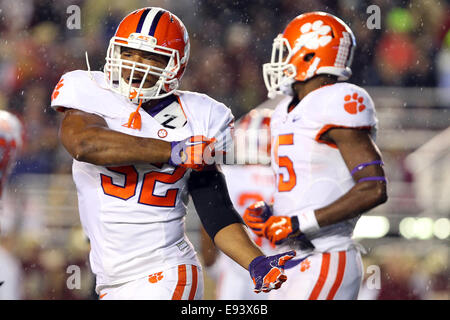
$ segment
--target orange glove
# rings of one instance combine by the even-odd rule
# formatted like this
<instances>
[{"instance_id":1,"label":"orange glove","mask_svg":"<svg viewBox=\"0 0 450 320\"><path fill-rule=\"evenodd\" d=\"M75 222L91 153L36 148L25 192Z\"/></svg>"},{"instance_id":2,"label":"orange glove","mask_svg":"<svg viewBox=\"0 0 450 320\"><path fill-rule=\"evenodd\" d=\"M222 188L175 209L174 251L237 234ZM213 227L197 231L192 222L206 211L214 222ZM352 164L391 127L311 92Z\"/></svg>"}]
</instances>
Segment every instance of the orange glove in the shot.
<instances>
[{"instance_id":1,"label":"orange glove","mask_svg":"<svg viewBox=\"0 0 450 320\"><path fill-rule=\"evenodd\" d=\"M295 234L299 231L299 224L297 216L290 217L286 216L271 216L264 224L263 234L271 243L276 244L280 244L286 240L289 237Z\"/></svg>"},{"instance_id":2,"label":"orange glove","mask_svg":"<svg viewBox=\"0 0 450 320\"><path fill-rule=\"evenodd\" d=\"M256 235L261 237L264 235L263 230L265 226L265 222L272 216L272 211L269 205L268 205L263 201L258 201L247 207L243 215L243 220L251 229Z\"/></svg>"},{"instance_id":3,"label":"orange glove","mask_svg":"<svg viewBox=\"0 0 450 320\"><path fill-rule=\"evenodd\" d=\"M169 160L169 164L176 166L180 166L193 169L197 171L202 170L205 165L212 164L212 157L214 157L214 146L216 139L214 138L207 138L203 136L193 136L181 141L171 142L172 149L171 156Z\"/></svg>"}]
</instances>

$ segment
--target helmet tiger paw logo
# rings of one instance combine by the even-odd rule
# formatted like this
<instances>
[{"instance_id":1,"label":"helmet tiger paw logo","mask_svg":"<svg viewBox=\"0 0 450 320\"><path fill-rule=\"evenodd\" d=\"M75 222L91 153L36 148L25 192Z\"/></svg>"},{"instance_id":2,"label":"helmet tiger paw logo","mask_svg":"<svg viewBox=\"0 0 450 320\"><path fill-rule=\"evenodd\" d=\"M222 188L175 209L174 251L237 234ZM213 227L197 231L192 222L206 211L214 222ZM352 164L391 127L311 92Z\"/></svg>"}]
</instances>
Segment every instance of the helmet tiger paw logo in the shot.
<instances>
[{"instance_id":1,"label":"helmet tiger paw logo","mask_svg":"<svg viewBox=\"0 0 450 320\"><path fill-rule=\"evenodd\" d=\"M367 107L362 103L364 102L364 98L357 95L359 94L355 93L352 95L346 95L343 100L347 102L344 104L344 108L348 113L353 114L358 114L356 113L361 112Z\"/></svg>"},{"instance_id":2,"label":"helmet tiger paw logo","mask_svg":"<svg viewBox=\"0 0 450 320\"><path fill-rule=\"evenodd\" d=\"M294 50L299 47L299 49L304 46L309 49L314 50L325 46L332 41L332 36L328 34L331 32L331 27L327 25L323 25L323 20L318 20L312 23L308 22L302 25L300 28L302 35L296 40Z\"/></svg>"},{"instance_id":3,"label":"helmet tiger paw logo","mask_svg":"<svg viewBox=\"0 0 450 320\"><path fill-rule=\"evenodd\" d=\"M159 272L149 275L148 281L151 283L156 283L161 280L162 280L164 276L163 277L163 272Z\"/></svg>"}]
</instances>

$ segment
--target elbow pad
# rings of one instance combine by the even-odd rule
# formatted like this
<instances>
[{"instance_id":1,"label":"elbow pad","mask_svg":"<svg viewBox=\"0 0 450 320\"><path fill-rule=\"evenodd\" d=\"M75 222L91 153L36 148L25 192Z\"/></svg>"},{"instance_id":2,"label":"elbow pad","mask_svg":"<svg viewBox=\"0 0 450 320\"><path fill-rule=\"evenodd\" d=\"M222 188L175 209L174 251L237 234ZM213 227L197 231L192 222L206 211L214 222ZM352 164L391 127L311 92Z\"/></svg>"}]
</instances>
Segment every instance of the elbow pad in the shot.
<instances>
[{"instance_id":1,"label":"elbow pad","mask_svg":"<svg viewBox=\"0 0 450 320\"><path fill-rule=\"evenodd\" d=\"M231 224L238 223L244 224L243 220L234 207L229 196L224 175L218 171L199 171L201 172L192 171L188 183L188 188L194 203L195 208L205 230L213 241L216 234L223 228Z\"/></svg>"}]
</instances>

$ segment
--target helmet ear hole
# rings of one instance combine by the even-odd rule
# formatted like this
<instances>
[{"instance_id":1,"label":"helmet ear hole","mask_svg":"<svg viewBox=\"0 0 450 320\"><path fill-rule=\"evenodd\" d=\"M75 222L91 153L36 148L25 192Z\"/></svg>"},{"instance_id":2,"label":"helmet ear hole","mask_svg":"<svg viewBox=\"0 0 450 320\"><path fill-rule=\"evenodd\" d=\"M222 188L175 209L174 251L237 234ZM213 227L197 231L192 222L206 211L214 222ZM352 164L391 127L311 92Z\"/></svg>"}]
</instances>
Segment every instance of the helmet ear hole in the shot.
<instances>
[{"instance_id":1,"label":"helmet ear hole","mask_svg":"<svg viewBox=\"0 0 450 320\"><path fill-rule=\"evenodd\" d=\"M307 62L311 61L315 55L315 54L316 53L312 52L307 54L304 56L304 61Z\"/></svg>"}]
</instances>

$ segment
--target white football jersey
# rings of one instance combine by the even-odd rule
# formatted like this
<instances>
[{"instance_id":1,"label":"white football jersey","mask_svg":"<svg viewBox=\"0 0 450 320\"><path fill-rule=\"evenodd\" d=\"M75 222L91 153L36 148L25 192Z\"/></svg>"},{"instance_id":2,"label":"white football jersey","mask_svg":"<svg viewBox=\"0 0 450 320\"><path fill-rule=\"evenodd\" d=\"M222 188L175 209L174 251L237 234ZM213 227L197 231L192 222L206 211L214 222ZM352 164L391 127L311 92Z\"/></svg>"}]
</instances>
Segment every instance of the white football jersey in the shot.
<instances>
[{"instance_id":1,"label":"white football jersey","mask_svg":"<svg viewBox=\"0 0 450 320\"><path fill-rule=\"evenodd\" d=\"M166 164L142 164L108 168L74 160L72 170L73 178L77 188L80 217L83 228L91 243L90 261L91 267L97 278L97 287L127 282L160 270L181 264L194 264L200 266L193 247L185 235L184 220L188 198L187 183L191 170ZM126 98L107 89L103 73L78 70L64 74L52 95L52 108L62 107L77 109L103 117L109 128L129 135L159 139L167 141L179 141L194 135L203 135L209 138L215 137L219 139L229 134L233 121L233 114L226 106L203 94L181 91L161 102L164 106L170 104L173 110L178 103L183 113L171 112L171 117L158 121L143 109L139 110L143 127L139 130L125 127L131 113L136 110L136 105L131 103ZM186 124L183 126L170 126L174 123ZM175 119L181 116L185 119Z\"/></svg>"},{"instance_id":2,"label":"white football jersey","mask_svg":"<svg viewBox=\"0 0 450 320\"><path fill-rule=\"evenodd\" d=\"M276 175L276 191L274 197L274 214L290 216L299 214L303 210L321 208L335 201L351 189L355 183L337 147L323 140L321 135L331 128L339 127L358 128L370 128L372 139L376 138L377 122L373 100L363 88L349 83L337 83L323 87L308 93L292 111L288 113L288 106L292 98L288 97L280 102L273 113L271 121L272 147L272 165ZM344 250L353 244L352 237L353 230L358 218L355 218L322 228L310 238L317 251Z\"/></svg>"},{"instance_id":3,"label":"white football jersey","mask_svg":"<svg viewBox=\"0 0 450 320\"><path fill-rule=\"evenodd\" d=\"M227 165L221 167L225 177L230 198L237 212L242 216L247 207L257 201L264 201L268 203L272 203L275 183L274 174L270 166L258 165ZM237 264L222 252L219 252L219 256L217 262L218 282L217 280L216 293L217 299L222 300L232 299L236 300L263 299L267 297L253 292L254 287L249 275L248 271ZM274 248L266 238L253 236L255 243L259 245L265 254L269 255L275 252Z\"/></svg>"}]
</instances>

